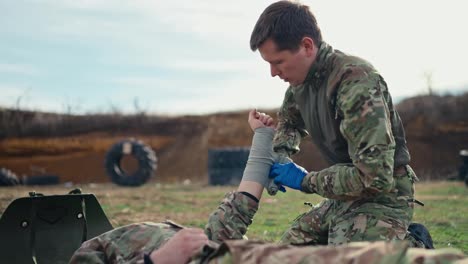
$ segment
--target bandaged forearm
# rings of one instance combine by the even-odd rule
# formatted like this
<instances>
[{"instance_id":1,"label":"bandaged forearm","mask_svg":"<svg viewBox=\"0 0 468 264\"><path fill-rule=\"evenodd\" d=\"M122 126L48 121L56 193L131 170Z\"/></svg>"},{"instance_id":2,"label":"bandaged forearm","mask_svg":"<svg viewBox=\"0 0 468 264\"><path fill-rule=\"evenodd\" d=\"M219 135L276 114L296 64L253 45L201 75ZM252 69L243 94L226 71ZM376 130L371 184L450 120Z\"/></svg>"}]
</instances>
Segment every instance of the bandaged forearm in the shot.
<instances>
[{"instance_id":1,"label":"bandaged forearm","mask_svg":"<svg viewBox=\"0 0 468 264\"><path fill-rule=\"evenodd\" d=\"M267 186L269 179L268 177L271 166L275 162L274 153L272 147L272 142L274 134L274 130L268 127L256 128L253 138L249 156L242 180L245 181L253 181L262 184L263 186Z\"/></svg>"}]
</instances>

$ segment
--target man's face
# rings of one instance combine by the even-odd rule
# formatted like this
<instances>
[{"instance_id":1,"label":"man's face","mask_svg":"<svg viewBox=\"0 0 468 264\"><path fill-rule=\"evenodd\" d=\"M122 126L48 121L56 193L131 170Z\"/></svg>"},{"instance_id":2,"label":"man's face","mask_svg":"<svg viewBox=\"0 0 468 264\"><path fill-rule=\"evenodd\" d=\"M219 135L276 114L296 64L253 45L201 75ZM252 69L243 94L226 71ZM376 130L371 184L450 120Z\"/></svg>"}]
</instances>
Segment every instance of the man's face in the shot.
<instances>
[{"instance_id":1,"label":"man's face","mask_svg":"<svg viewBox=\"0 0 468 264\"><path fill-rule=\"evenodd\" d=\"M267 39L259 48L259 51L263 59L270 64L270 71L272 77L278 76L279 78L293 86L299 85L303 83L306 77L312 63L315 57L313 41L310 47L310 45L302 43L297 51L285 50L279 51L275 42L271 39Z\"/></svg>"}]
</instances>

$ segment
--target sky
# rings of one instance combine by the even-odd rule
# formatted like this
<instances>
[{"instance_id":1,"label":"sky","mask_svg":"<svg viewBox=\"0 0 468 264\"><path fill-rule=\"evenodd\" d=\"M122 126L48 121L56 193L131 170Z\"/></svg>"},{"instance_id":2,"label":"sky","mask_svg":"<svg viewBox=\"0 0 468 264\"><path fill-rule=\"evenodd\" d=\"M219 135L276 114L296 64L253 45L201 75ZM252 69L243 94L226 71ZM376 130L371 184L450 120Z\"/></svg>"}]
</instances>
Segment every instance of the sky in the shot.
<instances>
[{"instance_id":1,"label":"sky","mask_svg":"<svg viewBox=\"0 0 468 264\"><path fill-rule=\"evenodd\" d=\"M252 52L249 47L250 34L259 15L272 1L248 0L174 0L170 1L150 0L41 0L0 0L0 106L55 112L81 113L115 112L132 113L142 111L158 114L197 114L253 108L264 109L278 108L288 84L270 76L269 65L262 60L258 52ZM391 93L396 100L428 92L428 75L434 91L439 94L456 93L468 91L468 37L465 30L468 25L467 4L463 1L394 0L390 1L368 0L345 1L323 0L300 2L309 5L316 17L325 41L336 49L361 57L372 63L386 79Z\"/></svg>"}]
</instances>

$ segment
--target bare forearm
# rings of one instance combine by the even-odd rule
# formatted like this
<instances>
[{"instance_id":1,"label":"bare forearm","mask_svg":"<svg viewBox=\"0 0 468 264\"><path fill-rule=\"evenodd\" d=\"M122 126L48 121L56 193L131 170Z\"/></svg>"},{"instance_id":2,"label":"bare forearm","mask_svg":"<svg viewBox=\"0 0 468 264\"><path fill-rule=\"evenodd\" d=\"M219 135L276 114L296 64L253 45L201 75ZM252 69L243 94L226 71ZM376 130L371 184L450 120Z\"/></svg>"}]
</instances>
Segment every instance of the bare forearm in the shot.
<instances>
[{"instance_id":1,"label":"bare forearm","mask_svg":"<svg viewBox=\"0 0 468 264\"><path fill-rule=\"evenodd\" d=\"M238 188L238 192L246 192L252 195L259 200L260 200L264 189L264 186L258 182L242 180Z\"/></svg>"}]
</instances>

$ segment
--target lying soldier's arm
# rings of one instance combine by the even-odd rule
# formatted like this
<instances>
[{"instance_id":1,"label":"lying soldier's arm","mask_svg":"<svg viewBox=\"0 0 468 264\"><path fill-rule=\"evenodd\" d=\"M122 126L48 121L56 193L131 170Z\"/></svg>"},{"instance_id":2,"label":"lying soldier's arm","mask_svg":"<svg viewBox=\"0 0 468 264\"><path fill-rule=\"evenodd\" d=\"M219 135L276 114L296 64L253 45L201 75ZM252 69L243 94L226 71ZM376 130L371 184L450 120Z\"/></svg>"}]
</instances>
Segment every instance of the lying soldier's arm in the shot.
<instances>
[{"instance_id":1,"label":"lying soldier's arm","mask_svg":"<svg viewBox=\"0 0 468 264\"><path fill-rule=\"evenodd\" d=\"M245 192L232 192L227 194L216 210L212 212L205 227L205 233L210 240L220 243L225 240L232 239L242 239L247 230L248 226L252 223L252 220L258 208L258 200L250 194Z\"/></svg>"},{"instance_id":2,"label":"lying soldier's arm","mask_svg":"<svg viewBox=\"0 0 468 264\"><path fill-rule=\"evenodd\" d=\"M244 173L243 177L237 192L228 193L215 211L210 216L207 224L205 228L205 232L210 240L217 242L221 242L227 239L242 239L243 235L247 232L247 228L252 222L253 217L258 209L258 204L264 188L269 182L268 176L271 165L274 161L273 155L272 144L274 133L273 124L271 118L267 115L262 115L253 110L249 114L249 123L254 132L249 158Z\"/></svg>"}]
</instances>

